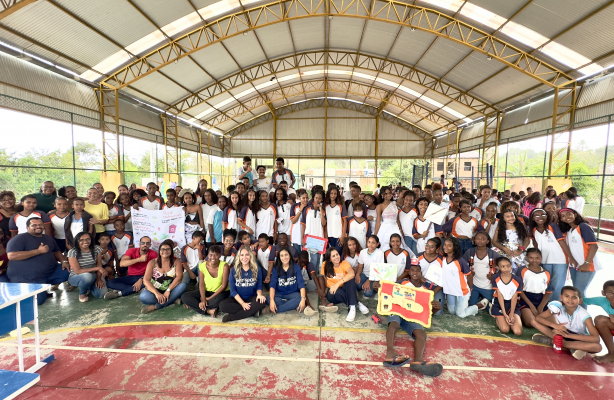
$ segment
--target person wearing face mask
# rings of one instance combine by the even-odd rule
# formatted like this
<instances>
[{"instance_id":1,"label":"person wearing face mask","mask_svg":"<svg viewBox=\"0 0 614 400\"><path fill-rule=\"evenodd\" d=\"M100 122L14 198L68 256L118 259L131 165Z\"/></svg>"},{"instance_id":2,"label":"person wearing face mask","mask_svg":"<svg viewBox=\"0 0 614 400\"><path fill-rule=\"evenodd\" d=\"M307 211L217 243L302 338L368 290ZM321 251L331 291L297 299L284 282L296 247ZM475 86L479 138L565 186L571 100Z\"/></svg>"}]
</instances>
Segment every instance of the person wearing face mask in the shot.
<instances>
[{"instance_id":1,"label":"person wearing face mask","mask_svg":"<svg viewBox=\"0 0 614 400\"><path fill-rule=\"evenodd\" d=\"M347 232L348 230L347 238L352 237L356 239L362 248L366 248L367 238L371 236L371 231L369 221L365 218L364 213L364 205L363 201L359 200L353 207L353 215L348 219Z\"/></svg>"}]
</instances>

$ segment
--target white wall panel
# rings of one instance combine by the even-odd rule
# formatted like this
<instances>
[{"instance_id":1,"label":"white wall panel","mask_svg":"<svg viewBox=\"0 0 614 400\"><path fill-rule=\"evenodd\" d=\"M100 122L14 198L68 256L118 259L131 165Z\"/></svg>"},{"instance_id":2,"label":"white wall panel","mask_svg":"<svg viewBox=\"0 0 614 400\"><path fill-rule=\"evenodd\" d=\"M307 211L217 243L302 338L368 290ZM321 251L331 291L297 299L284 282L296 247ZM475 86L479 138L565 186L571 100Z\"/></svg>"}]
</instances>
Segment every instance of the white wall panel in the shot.
<instances>
[{"instance_id":1,"label":"white wall panel","mask_svg":"<svg viewBox=\"0 0 614 400\"><path fill-rule=\"evenodd\" d=\"M274 131L273 121L268 121L252 128L237 135L242 139L273 139L273 129Z\"/></svg>"},{"instance_id":2,"label":"white wall panel","mask_svg":"<svg viewBox=\"0 0 614 400\"><path fill-rule=\"evenodd\" d=\"M355 141L350 143L343 141L327 141L326 146L327 150L326 153L327 157L333 158L340 157L375 157L375 143L372 141Z\"/></svg>"},{"instance_id":3,"label":"white wall panel","mask_svg":"<svg viewBox=\"0 0 614 400\"><path fill-rule=\"evenodd\" d=\"M328 108L328 114L327 114L329 118L339 117L344 118L349 118L356 117L360 118L369 117L370 115L362 113L357 111L345 109L337 108ZM370 117L374 118L376 117L372 116Z\"/></svg>"},{"instance_id":4,"label":"white wall panel","mask_svg":"<svg viewBox=\"0 0 614 400\"><path fill-rule=\"evenodd\" d=\"M375 140L375 119L328 119L327 139L334 139L347 140L346 146L351 147L352 145L351 139L360 140ZM365 114L360 114L361 116L365 116Z\"/></svg>"},{"instance_id":5,"label":"white wall panel","mask_svg":"<svg viewBox=\"0 0 614 400\"><path fill-rule=\"evenodd\" d=\"M299 138L324 139L324 119L319 119L311 120L307 119L301 120L280 120L277 121L277 139L295 139Z\"/></svg>"},{"instance_id":6,"label":"white wall panel","mask_svg":"<svg viewBox=\"0 0 614 400\"><path fill-rule=\"evenodd\" d=\"M268 155L273 154L273 140L231 140L231 148L233 156L248 155Z\"/></svg>"},{"instance_id":7,"label":"white wall panel","mask_svg":"<svg viewBox=\"0 0 614 400\"><path fill-rule=\"evenodd\" d=\"M399 141L408 140L423 140L422 138L415 134L407 130L402 127L384 120L380 118L379 125L379 133L378 135L379 139L390 140L401 140Z\"/></svg>"},{"instance_id":8,"label":"white wall panel","mask_svg":"<svg viewBox=\"0 0 614 400\"><path fill-rule=\"evenodd\" d=\"M292 113L283 115L279 117L280 121L282 119L309 118L324 118L325 112L324 108L311 108L309 109L302 110Z\"/></svg>"},{"instance_id":9,"label":"white wall panel","mask_svg":"<svg viewBox=\"0 0 614 400\"><path fill-rule=\"evenodd\" d=\"M295 156L318 157L323 157L324 153L324 141L307 141L303 142L283 140L277 140L277 149L276 156Z\"/></svg>"},{"instance_id":10,"label":"white wall panel","mask_svg":"<svg viewBox=\"0 0 614 400\"><path fill-rule=\"evenodd\" d=\"M420 158L423 157L424 151L424 142L401 141L397 142L380 142L378 146L378 157L385 157L396 158L400 157L402 158L409 157L416 157Z\"/></svg>"}]
</instances>

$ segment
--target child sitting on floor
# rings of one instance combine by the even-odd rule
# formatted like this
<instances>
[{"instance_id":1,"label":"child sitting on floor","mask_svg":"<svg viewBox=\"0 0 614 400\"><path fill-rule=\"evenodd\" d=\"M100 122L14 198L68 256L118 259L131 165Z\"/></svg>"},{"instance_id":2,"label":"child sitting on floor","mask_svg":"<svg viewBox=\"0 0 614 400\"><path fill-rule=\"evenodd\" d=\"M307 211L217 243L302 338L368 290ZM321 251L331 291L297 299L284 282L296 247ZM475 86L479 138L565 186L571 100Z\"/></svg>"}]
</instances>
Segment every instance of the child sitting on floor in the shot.
<instances>
[{"instance_id":1,"label":"child sitting on floor","mask_svg":"<svg viewBox=\"0 0 614 400\"><path fill-rule=\"evenodd\" d=\"M501 257L495 261L499 271L492 276L492 286L495 291L491 311L491 315L496 318L496 323L499 329L503 333L508 333L511 329L515 335L521 335L523 330L520 315L520 310L517 305L518 301L518 294L522 292L523 288L523 283L521 279L512 274L512 265L509 259L505 257Z\"/></svg>"},{"instance_id":2,"label":"child sitting on floor","mask_svg":"<svg viewBox=\"0 0 614 400\"><path fill-rule=\"evenodd\" d=\"M587 305L596 305L601 307L608 315L606 316L600 315L595 318L595 326L600 335L603 340L608 352L606 355L593 358L595 361L601 363L610 363L614 362L614 286L614 280L609 280L604 283L602 293L604 297L583 298L583 303Z\"/></svg>"},{"instance_id":3,"label":"child sitting on floor","mask_svg":"<svg viewBox=\"0 0 614 400\"><path fill-rule=\"evenodd\" d=\"M577 288L570 286L564 286L561 290L560 297L561 301L553 301L549 303L548 308L541 314L537 316L533 322L533 326L541 332L533 335L532 340L537 343L545 344L549 346L553 346L555 334L563 337L563 342L562 347L571 351L573 357L579 360L588 352L593 353L597 353L601 351L601 346L599 342L599 334L593 323L592 319L586 310L579 306L582 301L580 292Z\"/></svg>"},{"instance_id":4,"label":"child sitting on floor","mask_svg":"<svg viewBox=\"0 0 614 400\"><path fill-rule=\"evenodd\" d=\"M542 258L542 254L540 250L536 248L531 248L527 250L526 258L528 263L527 268L522 269L520 273L523 281L523 290L520 294L520 303L521 319L525 327L533 327L532 322L534 318L542 313L548 304L552 291L550 285L550 273L541 267Z\"/></svg>"},{"instance_id":5,"label":"child sitting on floor","mask_svg":"<svg viewBox=\"0 0 614 400\"><path fill-rule=\"evenodd\" d=\"M423 356L426 345L426 341L427 335L424 327L417 323L408 321L396 315L390 315L388 318L388 326L386 335L387 347L387 353L383 365L389 367L400 367L410 362L410 369L420 372L427 376L438 376L442 373L443 369L442 365L437 363L430 363L423 360ZM400 327L405 330L410 337L414 340L414 360L408 357L397 355L394 349L394 342L396 334ZM412 287L421 287L432 290L433 284L429 283L423 283L422 270L420 265L416 264L411 264L409 271L409 278L400 284ZM435 314L443 307L439 301L435 300L432 303L432 313Z\"/></svg>"}]
</instances>

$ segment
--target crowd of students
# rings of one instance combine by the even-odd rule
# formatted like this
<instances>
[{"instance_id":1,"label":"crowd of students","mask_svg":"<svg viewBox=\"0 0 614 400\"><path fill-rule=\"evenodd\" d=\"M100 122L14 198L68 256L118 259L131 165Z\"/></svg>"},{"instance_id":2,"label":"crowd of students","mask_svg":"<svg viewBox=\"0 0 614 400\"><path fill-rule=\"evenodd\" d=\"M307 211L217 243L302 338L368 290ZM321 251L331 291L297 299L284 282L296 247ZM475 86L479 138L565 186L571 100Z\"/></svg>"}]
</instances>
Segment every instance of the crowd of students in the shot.
<instances>
[{"instance_id":1,"label":"crowd of students","mask_svg":"<svg viewBox=\"0 0 614 400\"><path fill-rule=\"evenodd\" d=\"M456 187L446 188L444 181L423 187L380 187L372 194L364 194L354 181L346 193L337 184L294 190L295 176L278 157L272 178L265 177L266 167L258 166L254 175L248 156L237 176L238 183L229 187L226 195L208 188L208 182L202 179L194 191L182 188L168 189L163 199L156 183L149 183L144 190L120 184L117 195L96 182L83 199L71 185L57 190L52 182L43 182L40 193L24 196L18 204L12 191L0 192L0 282L64 284L67 291L77 286L81 303L89 300L90 295L108 300L139 293L143 314L178 303L201 314L216 317L221 310L223 323L268 313L281 313L295 310L311 317L316 311L337 312L339 303L348 306L347 322L355 321L357 312L369 315L369 309L358 300L375 296L379 287L379 276L371 265L378 263L396 264L399 284L425 288L434 292L433 314L440 315L446 302L450 313L463 318L489 311L501 332L521 335L524 325L541 331L532 338L537 342L552 345L558 334L564 338L561 346L571 350L576 358L600 351L599 336L603 337L609 352L596 361L614 362L614 281L605 282L602 298L586 298L586 289L600 267L594 233L581 215L584 202L572 188L559 197L549 189L543 199L539 193L499 193L484 185L474 194ZM441 373L441 365L422 360L427 336L422 326L392 315L388 320L386 366L400 366L410 362L410 367L433 377ZM156 253L148 236L133 244L131 211L141 207L155 211L170 207L183 207L186 217L186 245L180 250L170 239L161 243ZM400 328L414 339L414 360L394 353L394 338ZM328 250L322 255L304 250L307 235L328 239ZM447 214L439 225L424 217L431 203L444 208ZM586 304L600 304L611 317L592 320L585 310ZM436 283L426 280L430 268L440 269L441 281ZM320 305L310 304L307 292L316 292ZM41 305L50 294L43 293L36 298ZM569 273L574 286L564 286Z\"/></svg>"}]
</instances>

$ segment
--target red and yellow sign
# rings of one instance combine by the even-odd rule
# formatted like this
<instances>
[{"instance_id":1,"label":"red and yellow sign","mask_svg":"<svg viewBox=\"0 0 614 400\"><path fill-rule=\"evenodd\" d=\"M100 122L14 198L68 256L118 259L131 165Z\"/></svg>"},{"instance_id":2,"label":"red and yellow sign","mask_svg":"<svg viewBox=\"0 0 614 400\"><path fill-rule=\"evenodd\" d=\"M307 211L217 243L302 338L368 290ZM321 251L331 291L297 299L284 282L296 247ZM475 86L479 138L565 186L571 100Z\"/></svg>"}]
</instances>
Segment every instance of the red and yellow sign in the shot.
<instances>
[{"instance_id":1,"label":"red and yellow sign","mask_svg":"<svg viewBox=\"0 0 614 400\"><path fill-rule=\"evenodd\" d=\"M415 322L429 329L431 325L432 310L431 303L434 297L434 293L429 290L421 288L416 288L387 281L380 281L379 298L377 310L380 315L397 315L406 320L411 322Z\"/></svg>"}]
</instances>

